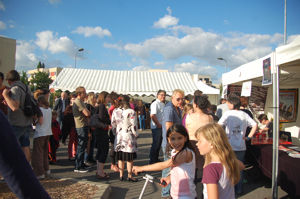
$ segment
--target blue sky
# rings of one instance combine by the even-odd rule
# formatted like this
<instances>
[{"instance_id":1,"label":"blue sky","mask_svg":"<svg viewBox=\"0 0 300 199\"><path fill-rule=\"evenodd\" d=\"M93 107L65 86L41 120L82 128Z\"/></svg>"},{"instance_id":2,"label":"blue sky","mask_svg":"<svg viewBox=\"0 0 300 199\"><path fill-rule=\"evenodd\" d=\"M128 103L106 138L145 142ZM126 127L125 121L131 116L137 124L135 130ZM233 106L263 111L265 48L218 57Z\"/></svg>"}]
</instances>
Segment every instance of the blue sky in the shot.
<instances>
[{"instance_id":1,"label":"blue sky","mask_svg":"<svg viewBox=\"0 0 300 199\"><path fill-rule=\"evenodd\" d=\"M192 74L200 74L211 75L213 83L219 83L222 75L225 71L225 62L216 58L221 57L227 60L228 71L241 65L262 57L274 51L276 47L283 45L284 29L284 0L217 0L163 1L152 0L145 1L129 0L125 1L67 0L0 0L0 35L17 40L16 59L16 69L21 70L35 69L39 61L43 62L47 68L54 67L74 67L74 59L76 50L82 47L86 50L77 53L76 67L87 69L112 70L134 70L165 69L175 72L188 72ZM287 0L287 33L288 43L300 35L300 0Z\"/></svg>"}]
</instances>

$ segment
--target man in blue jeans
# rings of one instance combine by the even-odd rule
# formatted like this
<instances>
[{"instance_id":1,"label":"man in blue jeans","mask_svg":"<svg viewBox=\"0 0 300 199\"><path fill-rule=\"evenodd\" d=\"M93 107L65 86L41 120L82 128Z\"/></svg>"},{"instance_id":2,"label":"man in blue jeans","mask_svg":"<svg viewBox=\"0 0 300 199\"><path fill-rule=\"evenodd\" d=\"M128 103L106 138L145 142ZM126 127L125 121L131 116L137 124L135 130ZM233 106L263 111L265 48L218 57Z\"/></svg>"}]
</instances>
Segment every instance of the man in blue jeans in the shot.
<instances>
[{"instance_id":1,"label":"man in blue jeans","mask_svg":"<svg viewBox=\"0 0 300 199\"><path fill-rule=\"evenodd\" d=\"M162 119L163 109L165 106L165 101L166 91L162 90L159 90L157 94L157 98L151 105L151 113L150 111L151 122L150 124L151 128L153 141L150 152L149 159L149 164L153 164L159 161L158 157L162 141Z\"/></svg>"},{"instance_id":2,"label":"man in blue jeans","mask_svg":"<svg viewBox=\"0 0 300 199\"><path fill-rule=\"evenodd\" d=\"M180 108L182 106L184 98L184 93L181 89L177 89L173 91L172 96L172 101L166 104L167 105L163 108L162 125L162 148L164 155L164 161L165 161L171 158L166 154L166 147L168 142L166 137L167 131L172 125L176 123L178 124L182 124L182 114ZM163 199L167 199L171 198L170 193L170 189L171 185L170 183L167 187L163 188L162 189L162 197ZM170 175L170 172L171 168L167 168L162 171L162 177L166 177Z\"/></svg>"},{"instance_id":3,"label":"man in blue jeans","mask_svg":"<svg viewBox=\"0 0 300 199\"><path fill-rule=\"evenodd\" d=\"M85 173L89 171L87 170L91 167L89 166L84 164L84 156L85 152L84 152L87 146L88 138L88 119L90 116L90 112L86 107L84 100L86 97L86 92L85 88L80 86L81 87L77 87L75 92L77 96L73 104L72 110L74 115L75 125L78 137L78 142L77 151L75 159L75 167L74 172Z\"/></svg>"},{"instance_id":4,"label":"man in blue jeans","mask_svg":"<svg viewBox=\"0 0 300 199\"><path fill-rule=\"evenodd\" d=\"M6 77L7 82L11 87L11 89L5 88L3 92L3 96L8 106L8 120L16 136L25 155L29 163L31 158L30 144L29 135L32 128L31 124L33 121L32 117L28 117L24 114L25 104L25 100L26 90L30 90L20 81L20 75L16 70L12 70L7 72Z\"/></svg>"}]
</instances>

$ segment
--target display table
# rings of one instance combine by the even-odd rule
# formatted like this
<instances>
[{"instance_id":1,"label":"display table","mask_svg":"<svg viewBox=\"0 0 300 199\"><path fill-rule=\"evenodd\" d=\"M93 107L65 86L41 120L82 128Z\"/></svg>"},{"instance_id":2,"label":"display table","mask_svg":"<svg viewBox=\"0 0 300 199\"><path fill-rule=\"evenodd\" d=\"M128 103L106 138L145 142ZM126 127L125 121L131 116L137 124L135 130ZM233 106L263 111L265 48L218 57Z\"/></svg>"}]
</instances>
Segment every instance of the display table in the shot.
<instances>
[{"instance_id":1,"label":"display table","mask_svg":"<svg viewBox=\"0 0 300 199\"><path fill-rule=\"evenodd\" d=\"M293 158L289 156L287 152L279 150L278 173L278 182L282 190L286 191L290 197L295 198L300 198L300 158ZM265 176L272 178L272 162L273 152L272 145L265 144L261 145L252 145L252 151L254 155L255 155L259 162L259 166ZM288 147L293 145L284 145Z\"/></svg>"},{"instance_id":2,"label":"display table","mask_svg":"<svg viewBox=\"0 0 300 199\"><path fill-rule=\"evenodd\" d=\"M266 139L261 139L261 140L257 137L253 137L251 140L251 145L271 145L273 144L273 140L272 138ZM279 139L279 144L290 144L292 143L281 139Z\"/></svg>"}]
</instances>

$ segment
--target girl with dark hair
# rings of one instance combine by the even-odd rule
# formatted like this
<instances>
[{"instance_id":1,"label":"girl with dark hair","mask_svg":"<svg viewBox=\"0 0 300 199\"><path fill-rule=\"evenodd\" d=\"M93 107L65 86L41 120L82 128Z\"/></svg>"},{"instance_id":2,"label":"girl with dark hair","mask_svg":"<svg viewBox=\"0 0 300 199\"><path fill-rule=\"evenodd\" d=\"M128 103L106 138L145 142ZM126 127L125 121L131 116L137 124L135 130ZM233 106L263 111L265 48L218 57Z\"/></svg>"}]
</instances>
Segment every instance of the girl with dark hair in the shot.
<instances>
[{"instance_id":1,"label":"girl with dark hair","mask_svg":"<svg viewBox=\"0 0 300 199\"><path fill-rule=\"evenodd\" d=\"M189 134L189 137L194 148L196 148L197 138L195 137L195 133L197 129L206 124L213 121L213 120L212 116L206 114L206 111L210 104L208 100L205 96L196 96L193 103L194 111L194 113L186 115L186 127ZM199 151L196 151L196 177L195 181L197 194L197 198L202 198L202 194L203 186L201 182L202 175L204 162L204 158L200 155Z\"/></svg>"},{"instance_id":2,"label":"girl with dark hair","mask_svg":"<svg viewBox=\"0 0 300 199\"><path fill-rule=\"evenodd\" d=\"M113 170L117 172L119 172L119 169L117 165L116 164L115 158L114 143L115 137L112 132L111 128L110 126L109 133L109 137L111 145L111 150L110 154L111 158L111 170ZM110 94L111 98L111 104L112 104L108 111L111 119L112 115L112 114L114 110L115 109L119 107L119 96L116 92L112 91Z\"/></svg>"},{"instance_id":3,"label":"girl with dark hair","mask_svg":"<svg viewBox=\"0 0 300 199\"><path fill-rule=\"evenodd\" d=\"M137 120L135 111L130 108L129 99L130 99L127 95L123 95L120 100L120 104L119 108L115 109L112 115L111 126L112 130L116 137L114 143L115 148L116 156L118 160L120 176L119 180L123 181L124 179L123 174L125 165L125 161L127 161L128 178L127 179L128 182L136 182L136 179L132 178L132 174L133 160L137 158L136 154L138 150L137 145L137 140L139 136L137 129Z\"/></svg>"},{"instance_id":4,"label":"girl with dark hair","mask_svg":"<svg viewBox=\"0 0 300 199\"><path fill-rule=\"evenodd\" d=\"M50 174L49 165L48 155L49 139L52 134L51 126L52 122L52 111L49 107L49 103L45 95L40 95L38 99L39 106L43 116L42 116L37 119L35 132L33 136L34 141L33 143L32 160L32 164L33 170L38 179L42 179L45 178L45 174Z\"/></svg>"},{"instance_id":5,"label":"girl with dark hair","mask_svg":"<svg viewBox=\"0 0 300 199\"><path fill-rule=\"evenodd\" d=\"M95 131L96 138L98 150L97 151L96 158L97 166L97 170L96 174L98 179L108 179L109 177L103 170L109 149L109 148L109 147L108 126L104 128L96 128ZM106 106L109 102L110 100L110 96L108 92L103 91L99 94L98 99L98 106L96 111L99 115L99 120L105 124L110 125L111 122L110 117L106 108Z\"/></svg>"},{"instance_id":6,"label":"girl with dark hair","mask_svg":"<svg viewBox=\"0 0 300 199\"><path fill-rule=\"evenodd\" d=\"M161 162L150 165L140 166L133 166L133 171L137 176L137 173L145 171L157 171L165 169L169 167L172 168L169 176L161 179L161 182L165 181L167 183L162 187L165 187L171 183L171 197L174 198L181 198L181 197L193 199L197 197L196 191L196 187L194 183L195 173L195 165L196 167L195 158L195 152L194 148L190 142L188 132L182 124L174 124L167 130L167 138L169 143L167 146L167 153L171 154L172 158L164 162Z\"/></svg>"}]
</instances>

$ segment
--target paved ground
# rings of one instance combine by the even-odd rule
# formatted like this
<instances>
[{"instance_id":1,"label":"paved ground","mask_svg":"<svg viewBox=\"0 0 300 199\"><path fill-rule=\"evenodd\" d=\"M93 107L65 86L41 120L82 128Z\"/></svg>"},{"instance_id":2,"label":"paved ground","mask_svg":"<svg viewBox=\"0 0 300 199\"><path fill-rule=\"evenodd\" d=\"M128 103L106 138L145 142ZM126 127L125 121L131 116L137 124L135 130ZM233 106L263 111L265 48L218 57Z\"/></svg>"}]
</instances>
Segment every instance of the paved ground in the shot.
<instances>
[{"instance_id":1,"label":"paved ground","mask_svg":"<svg viewBox=\"0 0 300 199\"><path fill-rule=\"evenodd\" d=\"M67 146L61 145L62 146L58 149L57 154L59 161L56 165L50 165L50 168L53 175L63 178L70 178L78 180L87 180L91 182L103 183L103 185L110 185L112 191L111 192L109 198L112 199L127 199L138 198L143 187L145 180L142 179L142 176L137 176L140 182L133 183L129 183L125 181L119 181L119 173L110 170L110 157L108 156L105 167L105 172L110 176L110 180L100 180L96 178L96 166L93 166L89 172L84 174L74 173L73 171L74 167L74 163L68 160L67 150ZM263 175L258 178L257 183L254 183L255 176L259 172L255 169L245 171L245 177L248 181L248 183L244 185L244 194L236 197L241 199L250 198L258 198L271 197L271 180L264 176ZM150 149L152 141L151 132L149 129L144 131L140 132L140 137L138 141L139 150L138 157L135 161L133 165L143 165L147 164ZM155 183L153 184L149 183L146 190L143 198L148 199L153 199L160 198L161 187ZM289 198L287 194L279 188L279 198ZM162 172L150 172L148 173L156 177L160 177ZM124 174L125 178L127 175L127 171Z\"/></svg>"}]
</instances>

